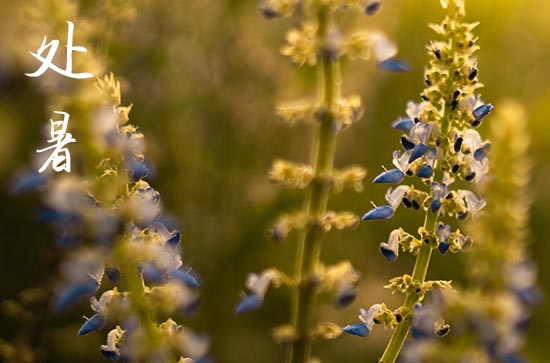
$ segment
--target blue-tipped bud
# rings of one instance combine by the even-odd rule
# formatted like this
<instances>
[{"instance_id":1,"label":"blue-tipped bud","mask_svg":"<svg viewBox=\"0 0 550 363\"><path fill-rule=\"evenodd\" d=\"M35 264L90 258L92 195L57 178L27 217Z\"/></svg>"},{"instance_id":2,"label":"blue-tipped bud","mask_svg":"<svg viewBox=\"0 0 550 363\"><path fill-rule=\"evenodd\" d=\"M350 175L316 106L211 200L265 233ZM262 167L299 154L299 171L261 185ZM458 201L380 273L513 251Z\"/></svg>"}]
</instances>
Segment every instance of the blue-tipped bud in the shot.
<instances>
[{"instance_id":1,"label":"blue-tipped bud","mask_svg":"<svg viewBox=\"0 0 550 363\"><path fill-rule=\"evenodd\" d=\"M111 361L118 361L120 358L120 352L117 350L111 350L107 348L101 347L101 354L106 358Z\"/></svg>"},{"instance_id":2,"label":"blue-tipped bud","mask_svg":"<svg viewBox=\"0 0 550 363\"><path fill-rule=\"evenodd\" d=\"M269 20L277 18L281 16L279 12L276 11L273 7L266 4L267 5L262 6L261 9L262 14L265 18Z\"/></svg>"},{"instance_id":3,"label":"blue-tipped bud","mask_svg":"<svg viewBox=\"0 0 550 363\"><path fill-rule=\"evenodd\" d=\"M440 199L436 199L431 202L430 207L431 211L434 213L438 212L441 207L441 201Z\"/></svg>"},{"instance_id":4,"label":"blue-tipped bud","mask_svg":"<svg viewBox=\"0 0 550 363\"><path fill-rule=\"evenodd\" d=\"M446 242L440 242L438 246L438 249L441 254L443 254L447 253L451 245L450 243L445 241Z\"/></svg>"},{"instance_id":5,"label":"blue-tipped bud","mask_svg":"<svg viewBox=\"0 0 550 363\"><path fill-rule=\"evenodd\" d=\"M401 138L401 143L403 146L405 150L408 150L415 149L413 148L417 145L409 139L404 135Z\"/></svg>"},{"instance_id":6,"label":"blue-tipped bud","mask_svg":"<svg viewBox=\"0 0 550 363\"><path fill-rule=\"evenodd\" d=\"M391 206L387 205L377 207L371 210L365 214L362 218L362 220L382 220L389 219L394 216L394 211Z\"/></svg>"},{"instance_id":7,"label":"blue-tipped bud","mask_svg":"<svg viewBox=\"0 0 550 363\"><path fill-rule=\"evenodd\" d=\"M385 171L377 176L373 181L373 183L378 183L385 184L383 183L397 184L401 183L404 179L405 175L401 170L397 169L393 169Z\"/></svg>"},{"instance_id":8,"label":"blue-tipped bud","mask_svg":"<svg viewBox=\"0 0 550 363\"><path fill-rule=\"evenodd\" d=\"M252 311L258 309L263 303L263 299L259 296L255 294L251 294L242 299L236 307L235 306L234 313L236 314L240 314Z\"/></svg>"},{"instance_id":9,"label":"blue-tipped bud","mask_svg":"<svg viewBox=\"0 0 550 363\"><path fill-rule=\"evenodd\" d=\"M542 295L543 295L540 289L536 286L532 286L525 288L516 292L518 297L519 297L522 302L530 306L535 306L539 304L542 300Z\"/></svg>"},{"instance_id":10,"label":"blue-tipped bud","mask_svg":"<svg viewBox=\"0 0 550 363\"><path fill-rule=\"evenodd\" d=\"M421 178L425 178L426 179L432 177L433 174L433 170L431 166L426 164L427 165L424 165L418 170L416 175Z\"/></svg>"},{"instance_id":11,"label":"blue-tipped bud","mask_svg":"<svg viewBox=\"0 0 550 363\"><path fill-rule=\"evenodd\" d=\"M148 166L145 161L137 160L139 159L134 159L127 164L128 172L129 177L133 180L132 181L136 182L147 177L148 176L150 171Z\"/></svg>"},{"instance_id":12,"label":"blue-tipped bud","mask_svg":"<svg viewBox=\"0 0 550 363\"><path fill-rule=\"evenodd\" d=\"M369 335L370 331L367 325L363 323L358 323L356 324L348 325L342 329L344 332L353 335L361 337L366 337Z\"/></svg>"},{"instance_id":13,"label":"blue-tipped bud","mask_svg":"<svg viewBox=\"0 0 550 363\"><path fill-rule=\"evenodd\" d=\"M491 145L490 143L485 143L484 145L476 150L475 149L474 155L474 159L478 161L480 161L484 159L490 151Z\"/></svg>"},{"instance_id":14,"label":"blue-tipped bud","mask_svg":"<svg viewBox=\"0 0 550 363\"><path fill-rule=\"evenodd\" d=\"M447 324L445 324L436 330L435 331L436 336L441 337L443 337L448 334L450 330L450 326Z\"/></svg>"},{"instance_id":15,"label":"blue-tipped bud","mask_svg":"<svg viewBox=\"0 0 550 363\"><path fill-rule=\"evenodd\" d=\"M91 279L83 283L76 285L69 286L62 290L56 300L54 305L54 309L59 312L64 310L71 306L82 298L90 295L95 293L99 288L99 283L95 280Z\"/></svg>"},{"instance_id":16,"label":"blue-tipped bud","mask_svg":"<svg viewBox=\"0 0 550 363\"><path fill-rule=\"evenodd\" d=\"M14 181L11 187L11 192L16 194L34 191L46 183L46 178L42 174L35 171L26 171L18 175Z\"/></svg>"},{"instance_id":17,"label":"blue-tipped bud","mask_svg":"<svg viewBox=\"0 0 550 363\"><path fill-rule=\"evenodd\" d=\"M392 262L396 260L398 256L397 255L394 250L393 250L384 244L380 246L380 250L384 257L388 260Z\"/></svg>"},{"instance_id":18,"label":"blue-tipped bud","mask_svg":"<svg viewBox=\"0 0 550 363\"><path fill-rule=\"evenodd\" d=\"M107 276L111 282L116 283L118 282L121 276L121 271L114 267L108 267L104 269Z\"/></svg>"},{"instance_id":19,"label":"blue-tipped bud","mask_svg":"<svg viewBox=\"0 0 550 363\"><path fill-rule=\"evenodd\" d=\"M474 110L473 110L472 114L475 120L479 122L480 121L490 113L494 108L494 106L490 104L485 104L478 107Z\"/></svg>"},{"instance_id":20,"label":"blue-tipped bud","mask_svg":"<svg viewBox=\"0 0 550 363\"><path fill-rule=\"evenodd\" d=\"M141 270L143 277L144 282L147 284L160 284L166 282L168 276L159 269L150 263L147 263Z\"/></svg>"},{"instance_id":21,"label":"blue-tipped bud","mask_svg":"<svg viewBox=\"0 0 550 363\"><path fill-rule=\"evenodd\" d=\"M80 336L87 334L100 329L104 327L106 323L106 320L104 316L97 314L95 314L83 324L79 330L77 334Z\"/></svg>"},{"instance_id":22,"label":"blue-tipped bud","mask_svg":"<svg viewBox=\"0 0 550 363\"><path fill-rule=\"evenodd\" d=\"M391 124L392 128L406 132L410 132L410 131L413 127L415 125L414 121L410 118L400 118L396 120Z\"/></svg>"},{"instance_id":23,"label":"blue-tipped bud","mask_svg":"<svg viewBox=\"0 0 550 363\"><path fill-rule=\"evenodd\" d=\"M408 162L411 163L418 159L419 158L425 155L428 150L427 146L421 143L420 143L415 146L411 155Z\"/></svg>"},{"instance_id":24,"label":"blue-tipped bud","mask_svg":"<svg viewBox=\"0 0 550 363\"><path fill-rule=\"evenodd\" d=\"M414 339L425 339L429 337L430 336L428 332L427 332L423 329L422 328L417 326L413 326L411 330L411 334Z\"/></svg>"},{"instance_id":25,"label":"blue-tipped bud","mask_svg":"<svg viewBox=\"0 0 550 363\"><path fill-rule=\"evenodd\" d=\"M189 273L182 270L175 270L171 272L171 274L172 278L176 278L184 283L188 286L193 288L197 288L201 286L198 280L194 276Z\"/></svg>"},{"instance_id":26,"label":"blue-tipped bud","mask_svg":"<svg viewBox=\"0 0 550 363\"><path fill-rule=\"evenodd\" d=\"M197 296L191 300L192 301L182 305L181 305L179 310L183 316L187 317L191 317L192 316L197 312L199 307L200 307L201 301L201 300L200 296Z\"/></svg>"},{"instance_id":27,"label":"blue-tipped bud","mask_svg":"<svg viewBox=\"0 0 550 363\"><path fill-rule=\"evenodd\" d=\"M181 235L179 231L175 230L172 233L171 237L168 238L166 242L166 244L172 247L177 247L181 239Z\"/></svg>"},{"instance_id":28,"label":"blue-tipped bud","mask_svg":"<svg viewBox=\"0 0 550 363\"><path fill-rule=\"evenodd\" d=\"M381 6L381 1L377 0L370 0L372 1L367 1L367 2L365 6L365 11L366 15L372 16L378 12Z\"/></svg>"},{"instance_id":29,"label":"blue-tipped bud","mask_svg":"<svg viewBox=\"0 0 550 363\"><path fill-rule=\"evenodd\" d=\"M516 353L508 353L502 357L502 362L505 363L524 363L527 361L522 357L520 356Z\"/></svg>"},{"instance_id":30,"label":"blue-tipped bud","mask_svg":"<svg viewBox=\"0 0 550 363\"><path fill-rule=\"evenodd\" d=\"M411 66L407 63L401 60L395 58L391 58L385 60L378 63L378 68L383 71L399 73L402 72L407 72L411 70Z\"/></svg>"},{"instance_id":31,"label":"blue-tipped bud","mask_svg":"<svg viewBox=\"0 0 550 363\"><path fill-rule=\"evenodd\" d=\"M455 140L454 147L454 151L458 153L459 152L461 151L462 145L464 140L463 137L459 137Z\"/></svg>"},{"instance_id":32,"label":"blue-tipped bud","mask_svg":"<svg viewBox=\"0 0 550 363\"><path fill-rule=\"evenodd\" d=\"M349 306L355 300L356 296L356 291L353 289L345 289L337 296L335 302L335 306L338 308L343 308Z\"/></svg>"}]
</instances>

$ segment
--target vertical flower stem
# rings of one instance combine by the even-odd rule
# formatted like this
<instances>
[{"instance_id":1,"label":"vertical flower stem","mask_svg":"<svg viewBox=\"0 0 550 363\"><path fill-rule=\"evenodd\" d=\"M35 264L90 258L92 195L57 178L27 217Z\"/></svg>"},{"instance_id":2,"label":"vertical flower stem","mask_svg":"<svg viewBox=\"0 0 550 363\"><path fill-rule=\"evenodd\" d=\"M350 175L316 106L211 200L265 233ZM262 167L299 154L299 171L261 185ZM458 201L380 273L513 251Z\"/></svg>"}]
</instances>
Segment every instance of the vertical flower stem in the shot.
<instances>
[{"instance_id":1,"label":"vertical flower stem","mask_svg":"<svg viewBox=\"0 0 550 363\"><path fill-rule=\"evenodd\" d=\"M408 335L412 325L412 313L414 305L419 301L420 294L415 292L407 293L403 306L406 313L404 318L395 329L389 342L382 356L379 360L379 363L395 363L398 356ZM414 284L422 284L425 280L433 248L428 244L422 244L414 265L412 277ZM426 215L424 226L426 228L431 228L434 232L437 224L437 214L428 211Z\"/></svg>"},{"instance_id":2,"label":"vertical flower stem","mask_svg":"<svg viewBox=\"0 0 550 363\"><path fill-rule=\"evenodd\" d=\"M128 258L125 245L129 242L124 240L120 240L115 251L115 257L119 264L120 269L126 285L123 289L131 293L129 297L133 308L139 319L140 326L144 334L144 340L146 343L144 351L149 353L156 349L159 349L159 343L161 343L154 325L150 310L144 300L145 288L141 274L133 258Z\"/></svg>"},{"instance_id":3,"label":"vertical flower stem","mask_svg":"<svg viewBox=\"0 0 550 363\"><path fill-rule=\"evenodd\" d=\"M316 127L313 144L312 155L312 162L314 166L314 177L311 185L306 194L303 208L309 222L300 235L298 243L295 270L295 277L299 284L293 295L291 314L291 322L296 336L291 345L287 362L292 363L307 363L311 352L311 339L309 333L313 323L316 288L315 274L318 268L320 258L322 230L316 220L326 212L330 186L327 180L332 171L335 150L336 132L335 121L333 113L334 105L340 92L340 82L339 61L335 60L333 55L323 49L330 20L329 10L320 4L318 11L318 21L319 25L317 37L321 46L321 59L317 66L319 75L318 86L318 96L320 100L320 110L319 123Z\"/></svg>"}]
</instances>

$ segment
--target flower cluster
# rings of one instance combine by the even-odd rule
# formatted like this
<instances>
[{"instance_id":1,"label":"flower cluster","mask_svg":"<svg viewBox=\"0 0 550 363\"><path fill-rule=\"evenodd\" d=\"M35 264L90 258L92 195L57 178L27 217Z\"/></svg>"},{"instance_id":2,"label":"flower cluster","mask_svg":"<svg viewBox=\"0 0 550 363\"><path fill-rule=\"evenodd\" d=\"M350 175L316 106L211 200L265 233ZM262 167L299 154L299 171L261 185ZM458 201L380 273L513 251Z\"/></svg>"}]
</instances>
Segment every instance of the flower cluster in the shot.
<instances>
[{"instance_id":1,"label":"flower cluster","mask_svg":"<svg viewBox=\"0 0 550 363\"><path fill-rule=\"evenodd\" d=\"M424 281L433 249L437 249L442 254L470 249L473 240L458 229L453 230L452 223L444 220L450 217L462 221L477 214L485 205L485 199L472 191L469 185L479 186L488 172L488 155L490 143L482 140L476 129L492 109L492 105L483 103L476 91L482 86L477 79L477 60L473 55L478 48L475 37L472 32L476 25L464 22L465 13L463 0L440 1L447 15L442 23L430 27L443 39L428 44L430 63L424 74L426 87L422 93L420 102L408 102L405 116L398 119L391 126L404 134L400 138L402 149L394 151L392 161L394 168L386 170L374 178L374 183L387 184L402 184L388 190L385 198L388 204L376 207L365 214L363 220L382 220L391 218L400 205L425 213L425 224L418 228L417 234L406 232L401 228L391 231L388 241L380 244L381 253L390 261L396 261L401 249L417 256L413 276L405 275L398 280L407 282L404 288L391 283L387 287L406 294L406 302L395 311L393 325L397 328L380 362L387 363L394 362L414 320L415 312L414 306L424 299L426 283L447 291L451 285L440 281ZM363 319L366 331L370 331L373 325ZM405 183L406 178L417 179L416 183ZM352 334L358 330L349 328L345 330Z\"/></svg>"},{"instance_id":2,"label":"flower cluster","mask_svg":"<svg viewBox=\"0 0 550 363\"><path fill-rule=\"evenodd\" d=\"M107 335L107 344L100 346L101 353L109 360L164 362L180 360L187 362L199 361L207 355L208 343L204 338L185 329L169 317L175 314L187 316L193 314L199 303L197 289L199 282L190 269L183 265L180 252L180 233L163 219L160 195L145 179L153 170L144 157L144 137L135 126L128 124L131 106L121 106L120 85L112 74L97 81L98 102L91 113L89 125L80 123L80 132L88 132L90 137L82 153L90 159L99 159L97 166L89 171L84 165L82 174L52 175L44 177L33 172L23 175L14 188L17 192L40 188L47 208L42 214L42 219L51 222L57 232L57 244L69 252L61 265L61 280L56 291L53 306L58 313L89 297L93 313L81 326L78 335L83 335L112 326L112 330ZM158 319L166 320L157 324Z\"/></svg>"},{"instance_id":3,"label":"flower cluster","mask_svg":"<svg viewBox=\"0 0 550 363\"><path fill-rule=\"evenodd\" d=\"M467 226L478 241L466 260L469 281L468 285L462 288L460 294L444 294L435 301L430 301L426 307L436 315L444 314L453 325L453 331L445 340L433 339L431 335L425 334L408 345L404 351L404 363L474 361L483 363L526 362L521 353L524 342L524 333L530 319L530 309L540 301L540 291L536 285L536 268L528 256L526 250L529 198L526 194L529 178L530 168L527 154L528 140L525 118L522 107L513 102L502 104L491 131L494 153L491 163L493 177L483 185L483 189L493 202L488 207L485 214ZM415 324L416 330L424 331L421 325Z\"/></svg>"},{"instance_id":4,"label":"flower cluster","mask_svg":"<svg viewBox=\"0 0 550 363\"><path fill-rule=\"evenodd\" d=\"M249 293L244 296L235 308L237 314L257 309L263 304L267 288L285 286L293 290L293 299L291 313L291 323L276 328L274 335L276 340L290 347L289 362L310 362L311 341L318 338L333 339L340 335L343 330L332 322L322 322L313 327L315 298L318 294L327 292L334 295L334 303L337 308L345 307L352 303L356 295L355 290L360 275L347 260L332 266L325 266L320 262L321 239L323 234L329 231L356 227L361 219L353 213L326 210L330 192L341 192L344 188L362 192L366 170L356 165L337 170L333 168L336 135L351 126L361 117L363 110L360 97L356 95L345 97L341 96L340 60L343 56L352 59L375 60L381 69L400 72L409 69L406 64L396 59L397 46L379 31L358 31L347 34L335 24L334 13L342 11L358 10L372 16L380 9L381 1L347 0L265 0L262 6L262 13L268 18L296 15L301 18L300 26L287 31L286 42L280 51L298 66L316 66L320 76L317 86L317 98L284 103L277 108L276 115L282 121L291 125L301 122L309 123L316 130L311 164L300 164L279 159L275 161L269 175L272 182L276 184L305 190L304 205L302 211L289 213L279 217L269 232L273 239L280 242L287 238L292 231L298 231L297 260L294 277L288 277L278 270L269 269L259 274L249 274L246 284Z\"/></svg>"}]
</instances>

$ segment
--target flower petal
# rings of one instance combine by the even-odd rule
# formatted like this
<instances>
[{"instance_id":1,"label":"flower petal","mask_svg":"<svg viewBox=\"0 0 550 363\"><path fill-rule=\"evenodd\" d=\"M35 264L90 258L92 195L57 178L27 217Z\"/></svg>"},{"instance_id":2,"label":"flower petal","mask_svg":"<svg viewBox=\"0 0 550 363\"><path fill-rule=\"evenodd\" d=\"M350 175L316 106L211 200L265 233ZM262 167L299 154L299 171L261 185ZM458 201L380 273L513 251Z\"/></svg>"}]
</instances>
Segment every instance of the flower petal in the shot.
<instances>
[{"instance_id":1,"label":"flower petal","mask_svg":"<svg viewBox=\"0 0 550 363\"><path fill-rule=\"evenodd\" d=\"M382 254L383 254L385 258L392 262L396 260L398 256L395 250L390 247L387 243L381 243L380 246L380 250Z\"/></svg>"},{"instance_id":2,"label":"flower petal","mask_svg":"<svg viewBox=\"0 0 550 363\"><path fill-rule=\"evenodd\" d=\"M449 249L451 244L448 242L440 242L438 246L438 249L441 254L443 254L447 253Z\"/></svg>"},{"instance_id":3,"label":"flower petal","mask_svg":"<svg viewBox=\"0 0 550 363\"><path fill-rule=\"evenodd\" d=\"M385 171L377 176L373 181L373 183L379 183L383 184L384 183L397 184L402 182L405 176L405 175L401 170L397 169L393 169Z\"/></svg>"},{"instance_id":4,"label":"flower petal","mask_svg":"<svg viewBox=\"0 0 550 363\"><path fill-rule=\"evenodd\" d=\"M361 337L367 337L370 333L369 329L366 324L362 323L359 323L355 324L349 325L341 329L345 332L349 334L354 335Z\"/></svg>"},{"instance_id":5,"label":"flower petal","mask_svg":"<svg viewBox=\"0 0 550 363\"><path fill-rule=\"evenodd\" d=\"M180 280L190 287L196 288L200 287L200 283L199 282L194 276L187 272L178 269L171 272L172 277Z\"/></svg>"},{"instance_id":6,"label":"flower petal","mask_svg":"<svg viewBox=\"0 0 550 363\"><path fill-rule=\"evenodd\" d=\"M381 1L377 0L370 0L366 3L364 12L365 10L366 15L372 16L378 12L381 6Z\"/></svg>"},{"instance_id":7,"label":"flower petal","mask_svg":"<svg viewBox=\"0 0 550 363\"><path fill-rule=\"evenodd\" d=\"M343 308L350 305L355 300L356 296L356 292L354 289L350 288L351 289L346 289L341 292L337 297L335 302L335 306L338 308Z\"/></svg>"},{"instance_id":8,"label":"flower petal","mask_svg":"<svg viewBox=\"0 0 550 363\"><path fill-rule=\"evenodd\" d=\"M424 179L430 178L433 174L433 170L431 166L426 164L427 165L424 165L418 170L416 175L421 178L426 178Z\"/></svg>"},{"instance_id":9,"label":"flower petal","mask_svg":"<svg viewBox=\"0 0 550 363\"><path fill-rule=\"evenodd\" d=\"M39 173L35 171L26 171L18 174L11 187L11 192L16 194L34 191L46 183L46 179L43 174Z\"/></svg>"},{"instance_id":10,"label":"flower petal","mask_svg":"<svg viewBox=\"0 0 550 363\"><path fill-rule=\"evenodd\" d=\"M411 70L411 66L407 63L404 61L395 58L391 58L382 61L378 63L378 68L383 71L398 73L407 72Z\"/></svg>"},{"instance_id":11,"label":"flower petal","mask_svg":"<svg viewBox=\"0 0 550 363\"><path fill-rule=\"evenodd\" d=\"M87 334L100 329L104 327L106 323L106 321L105 317L99 314L95 314L83 324L79 330L77 334L80 336Z\"/></svg>"},{"instance_id":12,"label":"flower petal","mask_svg":"<svg viewBox=\"0 0 550 363\"><path fill-rule=\"evenodd\" d=\"M263 303L263 299L259 296L255 294L252 294L247 296L239 302L239 304L235 307L234 312L236 314L240 314L252 311L258 309Z\"/></svg>"},{"instance_id":13,"label":"flower petal","mask_svg":"<svg viewBox=\"0 0 550 363\"><path fill-rule=\"evenodd\" d=\"M396 120L391 124L392 128L406 132L408 132L412 129L415 124L413 120L410 118L400 118Z\"/></svg>"},{"instance_id":14,"label":"flower petal","mask_svg":"<svg viewBox=\"0 0 550 363\"><path fill-rule=\"evenodd\" d=\"M59 312L64 310L72 305L85 296L90 295L96 292L99 288L99 284L95 279L91 279L83 283L76 285L69 286L63 289L57 298L55 302L55 310Z\"/></svg>"},{"instance_id":15,"label":"flower petal","mask_svg":"<svg viewBox=\"0 0 550 363\"><path fill-rule=\"evenodd\" d=\"M382 220L389 219L394 216L394 211L391 206L387 205L377 207L371 210L365 214L362 218L362 220Z\"/></svg>"},{"instance_id":16,"label":"flower petal","mask_svg":"<svg viewBox=\"0 0 550 363\"><path fill-rule=\"evenodd\" d=\"M415 146L411 155L408 161L410 163L414 162L416 160L424 155L428 150L427 146L421 143L420 143Z\"/></svg>"},{"instance_id":17,"label":"flower petal","mask_svg":"<svg viewBox=\"0 0 550 363\"><path fill-rule=\"evenodd\" d=\"M490 104L484 104L474 109L472 113L473 116L476 121L480 121L490 113L494 108L494 106Z\"/></svg>"}]
</instances>

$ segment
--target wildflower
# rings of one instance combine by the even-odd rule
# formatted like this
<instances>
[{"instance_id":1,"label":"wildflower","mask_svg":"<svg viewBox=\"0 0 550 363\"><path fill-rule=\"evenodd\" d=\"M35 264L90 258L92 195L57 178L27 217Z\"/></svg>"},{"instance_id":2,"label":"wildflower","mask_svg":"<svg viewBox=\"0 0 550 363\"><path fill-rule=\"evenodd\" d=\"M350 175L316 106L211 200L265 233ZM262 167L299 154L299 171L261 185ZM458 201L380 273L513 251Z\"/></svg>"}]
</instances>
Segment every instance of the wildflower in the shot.
<instances>
[{"instance_id":1,"label":"wildflower","mask_svg":"<svg viewBox=\"0 0 550 363\"><path fill-rule=\"evenodd\" d=\"M376 207L365 214L362 218L362 220L382 220L391 218L394 214L394 210L391 206L385 205L384 206Z\"/></svg>"},{"instance_id":2,"label":"wildflower","mask_svg":"<svg viewBox=\"0 0 550 363\"><path fill-rule=\"evenodd\" d=\"M399 244L401 236L401 229L396 229L391 232L387 242L380 243L380 249L383 255L390 261L395 261L399 254Z\"/></svg>"},{"instance_id":3,"label":"wildflower","mask_svg":"<svg viewBox=\"0 0 550 363\"><path fill-rule=\"evenodd\" d=\"M386 192L385 199L389 204L369 210L362 220L390 219L402 202L407 207L425 213L424 224L418 228L418 237L399 228L392 231L387 241L380 244L381 253L391 262L398 257L400 244L403 250L417 255L413 274L392 279L389 288L406 294L405 303L398 308L400 319L391 324L395 331L380 361L386 363L394 363L407 336L411 330L414 337L427 336L434 332L440 337L448 333L449 326L435 318L434 310L415 307L433 287L448 288L450 284L444 281L424 281L433 249L437 248L442 254L469 250L473 240L459 231L451 231L451 225L439 220L448 216L461 220L477 215L486 203L484 198L467 189L453 189L456 179L480 185L488 171L488 155L491 143L482 140L477 131L473 130L493 109L492 105L484 103L476 92L481 85L474 81L479 73L470 66L477 63L472 54L478 49L474 46L461 47L465 39L475 39L471 32L475 26L463 22L464 15L464 5L462 0L442 1L442 6L447 9L447 14L441 25L430 26L445 40L431 42L427 49L431 60L424 77L426 87L420 96L421 102L407 102L406 117L399 118L392 123L393 128L403 133L400 139L402 149L393 151L392 162L396 169L388 170L377 176L372 182L398 184ZM419 178L421 188L407 182L407 178Z\"/></svg>"},{"instance_id":4,"label":"wildflower","mask_svg":"<svg viewBox=\"0 0 550 363\"><path fill-rule=\"evenodd\" d=\"M274 282L278 278L276 270L267 270L260 274L260 275L252 273L247 276L246 282L246 286L251 293L250 295L246 295L236 307L235 306L234 313L239 314L255 310L260 307L263 303L265 295L270 284Z\"/></svg>"},{"instance_id":5,"label":"wildflower","mask_svg":"<svg viewBox=\"0 0 550 363\"><path fill-rule=\"evenodd\" d=\"M100 351L109 360L164 362L170 349L168 341L176 340L183 358L203 359L207 346L200 339L191 337L191 332L174 334L170 337L162 335L160 324L155 321L153 312L168 316L175 313L190 315L196 310L200 301L196 289L199 285L198 279L182 262L180 251L180 232L169 228L160 221L162 210L160 194L142 179L150 174L151 169L144 158L144 137L135 126L127 124L130 107L120 107L120 86L112 75L98 81L98 89L105 98L97 105L96 120L104 119L93 133L94 151L84 150L92 155L101 154L100 161L95 169L82 175L76 173L61 176L45 175L38 179L30 174L17 188L22 190L40 187L47 208L41 219L53 223L58 233L58 245L71 251L61 265L61 279L55 295L54 307L59 313L88 297L93 315L85 320L77 334L84 335L101 330L114 322L121 324L107 334L107 344L101 346ZM104 275L115 285L97 298L93 295L100 290ZM84 238L88 242L85 248L79 245ZM185 341L185 349L180 345Z\"/></svg>"},{"instance_id":6,"label":"wildflower","mask_svg":"<svg viewBox=\"0 0 550 363\"><path fill-rule=\"evenodd\" d=\"M371 332L375 324L380 324L386 320L388 316L392 316L391 311L388 310L384 304L374 304L368 309L359 309L359 319L362 323L355 324L344 327L343 331L349 334L358 336L363 337L367 337Z\"/></svg>"},{"instance_id":7,"label":"wildflower","mask_svg":"<svg viewBox=\"0 0 550 363\"><path fill-rule=\"evenodd\" d=\"M275 222L269 233L275 241L283 241L293 229L300 231L297 252L297 267L292 279L271 268L259 274L249 274L246 283L249 292L240 301L234 310L237 314L257 309L262 305L269 286L277 287L282 284L292 287L294 304L291 315L291 323L276 329L276 340L289 346L289 363L297 363L309 360L309 353L312 340L318 338L333 339L341 333L341 329L333 323L325 322L313 327L314 297L323 292L333 292L336 307L341 308L350 304L356 297L355 288L360 275L346 262L325 268L319 259L322 235L334 229L355 228L360 220L354 213L327 211L328 190L339 192L346 187L359 192L363 190L362 181L367 174L363 168L353 166L338 170L333 168L334 148L337 135L355 123L364 112L360 98L356 95L341 97L340 60L343 56L353 59L374 60L382 70L404 71L407 67L405 63L396 59L397 47L386 35L377 31L358 31L348 35L342 32L334 20L336 11L357 10L373 16L380 8L381 1L355 1L327 0L321 1L267 0L262 3L262 13L269 18L295 14L301 17L299 26L288 31L281 52L299 66L317 66L320 76L317 86L317 100L286 103L277 109L277 117L291 125L300 122L305 122L316 128L313 153L309 159L316 161L311 165L302 165L286 161L276 160L270 173L272 182L293 188L309 189L304 200L304 207L301 212L283 215ZM381 206L366 214L362 219L387 219L394 215L393 206ZM400 180L405 172L400 169L380 176L376 182L392 183Z\"/></svg>"}]
</instances>

